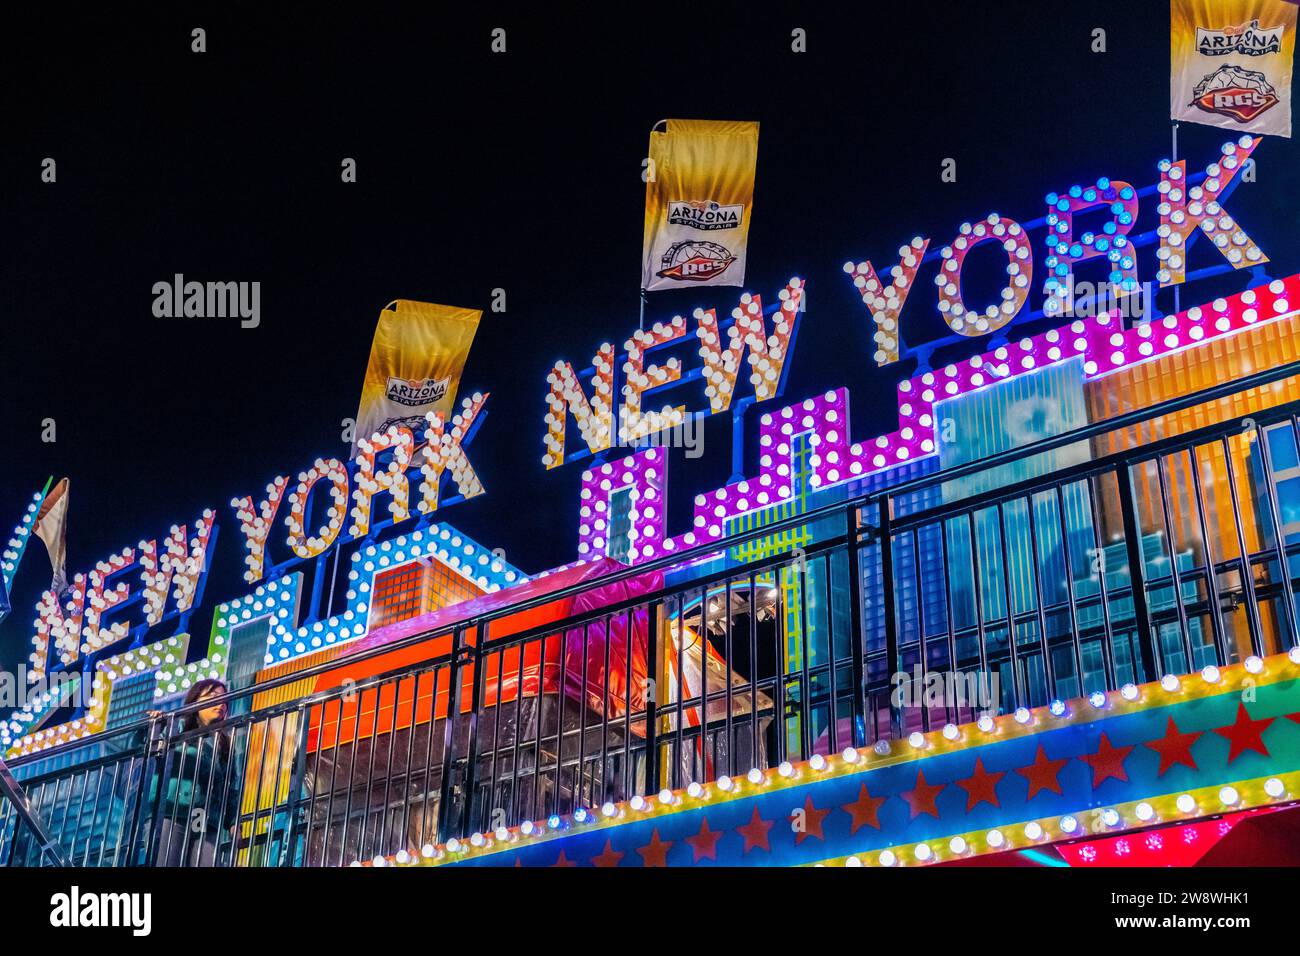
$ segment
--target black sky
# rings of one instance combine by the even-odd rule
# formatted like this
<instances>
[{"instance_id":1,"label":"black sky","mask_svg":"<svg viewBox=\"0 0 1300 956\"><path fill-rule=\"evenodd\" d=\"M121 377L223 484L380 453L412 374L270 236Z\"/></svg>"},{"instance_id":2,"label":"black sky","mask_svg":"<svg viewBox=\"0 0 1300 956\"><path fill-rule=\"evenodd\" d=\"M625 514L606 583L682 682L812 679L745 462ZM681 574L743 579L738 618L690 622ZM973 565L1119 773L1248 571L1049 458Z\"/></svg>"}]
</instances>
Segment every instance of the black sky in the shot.
<instances>
[{"instance_id":1,"label":"black sky","mask_svg":"<svg viewBox=\"0 0 1300 956\"><path fill-rule=\"evenodd\" d=\"M3 30L4 119L0 358L6 455L0 477L0 519L6 530L48 475L71 477L70 572L213 506L222 524L206 604L240 594L241 548L228 501L325 455L346 456L339 423L354 412L378 309L396 297L486 308L493 288L507 290L508 312L485 315L462 385L494 393L470 455L489 493L439 514L530 572L575 557L574 504L581 465L546 473L540 462L546 371L557 357L585 365L601 341L621 343L635 329L644 186L639 175L651 124L665 117L753 119L762 122L747 288L770 297L791 274L807 278L808 306L786 394L791 399L843 384L853 393L855 439L893 427L893 385L909 368L874 369L864 307L839 267L848 258L884 263L916 233L944 244L961 224L995 210L1023 221L1042 216L1044 193L1107 175L1147 186L1168 149L1168 5L1160 0L1115 3L789 5L625 4L624 12L525 13L477 4L461 12L327 14L310 7L162 14L133 21L53 9ZM1272 137L1257 151L1259 183L1240 189L1228 205L1286 276L1299 268L1300 146ZM151 286L179 272L193 279L261 281L262 326L244 331L236 321L154 319ZM691 492L721 485L730 472L726 423L712 421L701 461L673 460L671 532L684 529ZM26 658L34 603L49 574L39 543L18 572L12 617L0 628L0 665ZM707 305L730 311L738 289L652 296L650 320ZM1201 169L1229 133L1183 125L1179 152ZM938 327L929 273L903 315L911 338ZM489 52L489 30L507 28L507 54ZM340 183L341 158L357 159L358 183ZM208 53L190 53L192 27L206 28ZM790 53L792 28L807 29L808 53ZM40 161L57 159L58 183L40 183ZM957 159L957 183L940 183L940 162ZM1091 31L1106 29L1108 52L1091 52ZM41 443L44 418L56 419L57 443ZM1147 204L1138 228L1155 228L1154 203Z\"/></svg>"}]
</instances>

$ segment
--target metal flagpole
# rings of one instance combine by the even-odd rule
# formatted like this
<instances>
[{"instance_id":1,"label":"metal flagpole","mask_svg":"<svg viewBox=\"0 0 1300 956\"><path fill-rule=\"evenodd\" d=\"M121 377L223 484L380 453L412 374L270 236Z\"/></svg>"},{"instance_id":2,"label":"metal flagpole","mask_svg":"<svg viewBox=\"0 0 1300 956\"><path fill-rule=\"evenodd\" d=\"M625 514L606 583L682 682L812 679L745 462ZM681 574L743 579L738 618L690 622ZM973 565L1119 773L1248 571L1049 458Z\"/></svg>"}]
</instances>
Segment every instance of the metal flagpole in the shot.
<instances>
[{"instance_id":1,"label":"metal flagpole","mask_svg":"<svg viewBox=\"0 0 1300 956\"><path fill-rule=\"evenodd\" d=\"M1178 132L1179 124L1175 121L1172 125L1171 132L1172 143L1171 148L1171 162L1177 162L1178 158ZM1176 314L1181 311L1180 304L1180 288L1181 284L1174 285L1174 313ZM1184 244L1183 249L1184 259L1186 256L1186 244ZM1184 180L1184 188L1186 188L1185 178Z\"/></svg>"}]
</instances>

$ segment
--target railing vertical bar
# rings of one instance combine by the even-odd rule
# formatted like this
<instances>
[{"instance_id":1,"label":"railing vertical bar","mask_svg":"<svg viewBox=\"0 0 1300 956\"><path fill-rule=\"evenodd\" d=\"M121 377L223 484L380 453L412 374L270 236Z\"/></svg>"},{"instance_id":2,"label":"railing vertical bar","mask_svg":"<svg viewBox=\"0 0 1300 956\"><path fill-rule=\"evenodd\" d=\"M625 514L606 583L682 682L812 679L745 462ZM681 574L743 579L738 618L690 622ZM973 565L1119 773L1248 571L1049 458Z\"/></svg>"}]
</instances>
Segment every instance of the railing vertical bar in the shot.
<instances>
[{"instance_id":1,"label":"railing vertical bar","mask_svg":"<svg viewBox=\"0 0 1300 956\"><path fill-rule=\"evenodd\" d=\"M838 722L840 705L839 678L842 671L842 661L837 657L836 648L835 611L833 597L835 551L829 551L823 556L824 572L821 578L821 586L818 592L821 605L825 610L823 618L826 623L827 633L822 644L827 650L827 662L826 666L827 684L826 697L828 701L827 740L830 752L840 751L838 728ZM804 759L811 757L815 744L811 744L804 755Z\"/></svg>"},{"instance_id":2,"label":"railing vertical bar","mask_svg":"<svg viewBox=\"0 0 1300 956\"><path fill-rule=\"evenodd\" d=\"M1110 596L1107 590L1106 577L1108 572L1100 502L1096 489L1100 487L1101 475L1091 480L1085 480L1092 517L1094 567L1097 575L1103 620L1102 658L1105 687L1109 689L1115 686L1117 679L1114 651L1115 632L1110 612ZM1080 695L1088 693L1082 672L1080 676ZM1120 482L1118 472L1106 472L1114 475L1118 486Z\"/></svg>"},{"instance_id":3,"label":"railing vertical bar","mask_svg":"<svg viewBox=\"0 0 1300 956\"><path fill-rule=\"evenodd\" d=\"M163 814L162 809L165 803L165 796L172 758L171 738L172 718L164 718L161 722L163 739L153 741L160 749L158 755L159 765L155 776L145 772L142 782L147 792L155 779L157 782L157 797L152 812L149 834L143 865L148 866L157 865Z\"/></svg>"},{"instance_id":4,"label":"railing vertical bar","mask_svg":"<svg viewBox=\"0 0 1300 956\"><path fill-rule=\"evenodd\" d=\"M270 785L268 819L268 835L263 865L268 866L275 865L271 852L274 842L276 819L280 812L279 784L285 763L285 751L290 742L289 727L290 717L295 711L286 711L271 719L280 723L276 766ZM289 822L292 818L293 793L291 788L286 791L283 806L288 819L281 835L282 841L287 841L289 833ZM288 849L282 842L281 853ZM263 788L259 784L259 791Z\"/></svg>"},{"instance_id":5,"label":"railing vertical bar","mask_svg":"<svg viewBox=\"0 0 1300 956\"><path fill-rule=\"evenodd\" d=\"M1191 477L1204 554L1207 596L1209 604L1212 635L1214 640L1217 664L1226 665L1228 661L1226 626L1223 617L1217 562L1214 556L1214 548L1206 513L1200 470L1200 460L1196 453L1196 445L1187 447L1188 466Z\"/></svg>"},{"instance_id":6,"label":"railing vertical bar","mask_svg":"<svg viewBox=\"0 0 1300 956\"><path fill-rule=\"evenodd\" d=\"M790 565L786 564L773 568L776 597L773 621L773 658L775 662L774 707L777 728L774 738L776 752L772 761L777 764L787 759L788 749L787 708L789 703L786 698L789 661L787 651L788 635L785 624L789 610L783 578L787 575Z\"/></svg>"},{"instance_id":7,"label":"railing vertical bar","mask_svg":"<svg viewBox=\"0 0 1300 956\"><path fill-rule=\"evenodd\" d=\"M1062 485L1058 484L1053 487L1061 539L1061 544L1070 620L1070 633L1073 657L1079 689L1081 694L1084 686L1084 669L1082 653L1082 640L1074 584L1074 572L1072 564L1068 525L1065 511L1064 492ZM1086 481L1083 488L1087 491Z\"/></svg>"},{"instance_id":8,"label":"railing vertical bar","mask_svg":"<svg viewBox=\"0 0 1300 956\"><path fill-rule=\"evenodd\" d=\"M430 697L430 712L426 737L426 749L424 763L424 779L422 787L422 805L420 823L420 836L421 848L431 841L429 830L432 821L433 827L432 841L437 839L437 820L440 809L430 816L430 804L435 735L437 728L437 705L440 674L446 669L435 664L429 671L431 680Z\"/></svg>"},{"instance_id":9,"label":"railing vertical bar","mask_svg":"<svg viewBox=\"0 0 1300 956\"><path fill-rule=\"evenodd\" d=\"M979 659L980 659L980 678L991 686L991 679L988 644L988 636L985 618L985 608L982 567L979 550L979 537L975 510L968 510L965 514L970 545L972 576Z\"/></svg>"},{"instance_id":10,"label":"railing vertical bar","mask_svg":"<svg viewBox=\"0 0 1300 956\"><path fill-rule=\"evenodd\" d=\"M914 707L920 701L919 707L922 731L929 732L931 726L929 709L923 689L927 686L926 676L929 670L926 614L924 606L924 585L921 569L921 554L920 525L909 531L912 545L912 569L915 594L916 610L915 621L917 640L917 658L920 669L920 695L913 694L908 697ZM897 668L900 672L904 670L901 659Z\"/></svg>"},{"instance_id":11,"label":"railing vertical bar","mask_svg":"<svg viewBox=\"0 0 1300 956\"><path fill-rule=\"evenodd\" d=\"M1145 579L1145 567L1142 538L1132 484L1133 480L1131 463L1124 463L1115 472L1124 531L1129 570L1129 583L1134 609L1134 619L1142 670L1137 683L1159 677L1153 646L1152 628ZM1108 689L1116 689L1113 680Z\"/></svg>"},{"instance_id":12,"label":"railing vertical bar","mask_svg":"<svg viewBox=\"0 0 1300 956\"><path fill-rule=\"evenodd\" d=\"M800 672L799 676L800 698L799 718L800 736L800 750L799 759L804 760L808 759L811 749L812 683L811 677L812 665L808 608L808 558L802 557L796 563L798 586L800 641Z\"/></svg>"},{"instance_id":13,"label":"railing vertical bar","mask_svg":"<svg viewBox=\"0 0 1300 956\"><path fill-rule=\"evenodd\" d=\"M999 502L996 506L996 512L1001 558L1007 633L1007 642L1012 680L1013 705L1017 707L1027 704L1027 674L1022 674L1019 659L1012 585L1010 574L1011 559L1006 528L1006 516L1003 504Z\"/></svg>"},{"instance_id":14,"label":"railing vertical bar","mask_svg":"<svg viewBox=\"0 0 1300 956\"><path fill-rule=\"evenodd\" d=\"M565 813L563 799L565 714L567 706L568 668L567 631L559 630L557 635L560 651L560 677L556 705L557 712L555 746L555 769L554 794L550 811L559 815Z\"/></svg>"},{"instance_id":15,"label":"railing vertical bar","mask_svg":"<svg viewBox=\"0 0 1300 956\"><path fill-rule=\"evenodd\" d=\"M476 821L473 816L476 796L479 754L479 718L485 698L486 678L483 649L489 638L490 622L484 621L475 631L475 640L470 652L473 669L473 682L471 686L471 699L468 717L466 752L466 766L463 784L463 802L460 831L461 837L468 837Z\"/></svg>"},{"instance_id":16,"label":"railing vertical bar","mask_svg":"<svg viewBox=\"0 0 1300 956\"><path fill-rule=\"evenodd\" d=\"M338 708L334 722L334 739L330 752L329 791L321 842L320 865L327 865L330 853L330 838L333 828L333 811L340 773L340 751L343 717L343 696L337 699ZM323 740L318 739L316 767L319 777L322 755L324 751ZM324 729L324 722L328 713L329 702L325 701L321 703L322 737Z\"/></svg>"},{"instance_id":17,"label":"railing vertical bar","mask_svg":"<svg viewBox=\"0 0 1300 956\"><path fill-rule=\"evenodd\" d=\"M359 853L361 859L369 859L376 855L378 851L376 844L379 836L377 828L372 832L372 825L376 755L380 744L379 724L383 689L389 683L385 681L375 684L372 688L374 700L373 712L368 735L368 747L361 822L359 832Z\"/></svg>"},{"instance_id":18,"label":"railing vertical bar","mask_svg":"<svg viewBox=\"0 0 1300 956\"><path fill-rule=\"evenodd\" d=\"M958 680L960 672L956 639L956 627L953 604L948 541L948 519L942 519L938 522L942 571L942 585L944 597L945 625L948 656L948 666L954 681ZM945 700L944 712L946 720L959 723L961 716L958 702Z\"/></svg>"},{"instance_id":19,"label":"railing vertical bar","mask_svg":"<svg viewBox=\"0 0 1300 956\"><path fill-rule=\"evenodd\" d=\"M851 744L856 747L866 746L865 729L867 720L865 646L866 637L863 632L862 589L862 571L859 545L860 529L860 509L850 505L846 510L847 563L848 567L850 612L850 630L849 639L852 667L851 728ZM860 740L858 732L860 725L864 730ZM831 745L838 750L838 743Z\"/></svg>"},{"instance_id":20,"label":"railing vertical bar","mask_svg":"<svg viewBox=\"0 0 1300 956\"><path fill-rule=\"evenodd\" d=\"M676 686L675 729L672 762L674 787L685 786L691 781L682 781L682 766L685 761L685 703L686 693L685 670L685 626L682 594L675 595L676 609L676 635L675 639L676 657L675 680ZM706 596L706 589L702 589L702 602ZM673 628L670 623L670 635ZM691 776L694 781L694 771Z\"/></svg>"},{"instance_id":21,"label":"railing vertical bar","mask_svg":"<svg viewBox=\"0 0 1300 956\"><path fill-rule=\"evenodd\" d=\"M633 767L633 741L634 683L633 661L636 641L636 609L630 606L625 612L626 618L625 623L628 645L625 655L625 667L626 673L624 710L622 723L623 729L623 748L622 773L623 777L622 798L627 799L631 796L634 784ZM650 620L647 612L646 640L650 642ZM643 680L640 694L643 698L648 686Z\"/></svg>"},{"instance_id":22,"label":"railing vertical bar","mask_svg":"<svg viewBox=\"0 0 1300 956\"><path fill-rule=\"evenodd\" d=\"M361 713L364 705L365 688L356 692L356 707L353 714L353 728L350 748L348 777L346 781L347 791L340 843L339 865L343 866L347 847L348 836L351 826L352 808L357 754L360 738ZM360 860L362 855L361 841L359 837L355 859ZM340 724L342 711L340 709Z\"/></svg>"},{"instance_id":23,"label":"railing vertical bar","mask_svg":"<svg viewBox=\"0 0 1300 956\"><path fill-rule=\"evenodd\" d=\"M733 577L727 577L724 586L724 606L725 612L724 635L724 660L728 671L724 674L725 692L725 730L727 774L734 774L736 745L733 714L734 704L734 691L731 676L731 668L733 660L733 626L732 597Z\"/></svg>"},{"instance_id":24,"label":"railing vertical bar","mask_svg":"<svg viewBox=\"0 0 1300 956\"><path fill-rule=\"evenodd\" d=\"M892 531L893 496L886 494L880 501L877 532L880 540L881 568L887 666L891 675L901 669L893 560ZM902 716L899 705L895 704L891 694L890 705L890 736L894 739L901 738L903 730Z\"/></svg>"},{"instance_id":25,"label":"railing vertical bar","mask_svg":"<svg viewBox=\"0 0 1300 956\"><path fill-rule=\"evenodd\" d=\"M1222 437L1220 441L1224 456L1224 464L1232 504L1234 525L1239 547L1239 558L1242 589L1246 600L1247 615L1253 653L1262 656L1265 652L1263 641L1263 627L1256 595L1252 556L1245 537L1244 524L1240 509L1241 505L1238 493L1230 443L1227 437Z\"/></svg>"},{"instance_id":26,"label":"railing vertical bar","mask_svg":"<svg viewBox=\"0 0 1300 956\"><path fill-rule=\"evenodd\" d=\"M499 785L500 740L502 719L505 712L504 693L504 648L495 652L496 666L496 701L493 719L492 755L489 773L489 817L486 828L495 829L492 825L500 802Z\"/></svg>"},{"instance_id":27,"label":"railing vertical bar","mask_svg":"<svg viewBox=\"0 0 1300 956\"><path fill-rule=\"evenodd\" d=\"M610 772L608 766L608 751L609 717L611 705L611 647L614 637L614 615L606 615L603 620L604 631L601 706L601 728L599 786L599 795L597 796L597 782L594 776L592 790L594 804L601 805L610 798ZM624 635L626 654L631 657L633 644L633 632L628 627Z\"/></svg>"},{"instance_id":28,"label":"railing vertical bar","mask_svg":"<svg viewBox=\"0 0 1300 956\"><path fill-rule=\"evenodd\" d=\"M1042 579L1044 559L1040 552L1035 513L1035 495L1031 494L1026 497L1026 510L1030 543L1030 555L1029 564L1034 583L1037 614L1040 637L1040 651L1042 658L1048 700L1054 700L1058 696L1054 665L1048 631L1044 591Z\"/></svg>"},{"instance_id":29,"label":"railing vertical bar","mask_svg":"<svg viewBox=\"0 0 1300 956\"><path fill-rule=\"evenodd\" d=\"M412 844L410 831L415 773L413 767L418 720L418 707L421 671L416 671L412 676L411 701L407 739L407 749L403 782L404 800L400 831L404 839L415 853L420 853L422 844Z\"/></svg>"},{"instance_id":30,"label":"railing vertical bar","mask_svg":"<svg viewBox=\"0 0 1300 956\"><path fill-rule=\"evenodd\" d=\"M390 832L389 809L392 797L392 789L394 774L393 757L395 752L402 683L403 679L400 675L388 682L393 687L392 716L388 734L388 746L385 767L384 792L379 825L379 843L378 852L382 853L393 852ZM376 725L377 731L379 715L377 704Z\"/></svg>"},{"instance_id":31,"label":"railing vertical bar","mask_svg":"<svg viewBox=\"0 0 1300 956\"><path fill-rule=\"evenodd\" d=\"M294 747L294 758L285 803L288 820L283 849L280 856L279 866L294 866L298 841L305 839L300 832L303 828L298 824L305 818L302 794L306 775L310 721L308 717L308 709L298 705L291 713L298 741ZM285 719L288 724L290 714L286 714ZM404 803L409 806L409 798ZM306 855L304 843L304 860Z\"/></svg>"},{"instance_id":32,"label":"railing vertical bar","mask_svg":"<svg viewBox=\"0 0 1300 956\"><path fill-rule=\"evenodd\" d=\"M751 759L756 765L759 761L760 743L759 718L759 675L757 625L757 575L752 570L748 576L748 634L750 673L750 701ZM773 614L775 618L779 604L779 589L773 604Z\"/></svg>"},{"instance_id":33,"label":"railing vertical bar","mask_svg":"<svg viewBox=\"0 0 1300 956\"><path fill-rule=\"evenodd\" d=\"M661 601L655 600L648 606L647 672L649 676L649 693L646 698L645 707L646 775L648 792L655 793L660 787L658 740L659 652L662 629L660 618Z\"/></svg>"},{"instance_id":34,"label":"railing vertical bar","mask_svg":"<svg viewBox=\"0 0 1300 956\"><path fill-rule=\"evenodd\" d=\"M1288 636L1292 645L1300 643L1300 630L1297 626L1294 586L1289 566L1288 550L1285 543L1285 537L1272 465L1272 455L1267 431L1256 423L1255 428L1257 439L1255 443L1260 453L1263 476L1263 492L1267 499L1270 518L1274 531L1274 549L1278 562L1278 571L1284 591L1283 610Z\"/></svg>"},{"instance_id":35,"label":"railing vertical bar","mask_svg":"<svg viewBox=\"0 0 1300 956\"><path fill-rule=\"evenodd\" d=\"M1166 543L1170 564L1170 576L1180 627L1180 634L1186 656L1187 668L1190 672L1194 667L1194 659L1187 613L1182 593L1182 576L1178 568L1175 530L1170 503L1170 492L1171 486L1163 454L1155 457L1161 498L1161 507L1166 539ZM1163 643L1158 643L1157 648L1162 660L1162 671L1166 669L1163 662Z\"/></svg>"},{"instance_id":36,"label":"railing vertical bar","mask_svg":"<svg viewBox=\"0 0 1300 956\"><path fill-rule=\"evenodd\" d=\"M81 831L90 784L90 778L94 769L83 771L80 776L82 784L81 791L77 803L77 809L72 829L71 838L66 845L67 849L67 856L69 860L75 860L77 853L76 849Z\"/></svg>"},{"instance_id":37,"label":"railing vertical bar","mask_svg":"<svg viewBox=\"0 0 1300 956\"><path fill-rule=\"evenodd\" d=\"M512 776L510 789L511 809L509 819L514 823L521 823L523 801L520 793L522 776L520 769L521 744L525 720L523 708L525 643L518 643L518 665L515 686L515 723L513 735L513 749L511 771ZM536 766L534 762L534 777L536 773ZM540 709L537 717L540 721Z\"/></svg>"},{"instance_id":38,"label":"railing vertical bar","mask_svg":"<svg viewBox=\"0 0 1300 956\"><path fill-rule=\"evenodd\" d=\"M123 764L132 762L134 758L126 758L115 762L113 766L113 776L109 791L111 800L116 797ZM114 861L116 866L117 855L122 844L122 835L128 814L124 806L118 817L117 837L114 842ZM111 826L112 815L111 811L106 817L104 838L101 842L96 867L103 867L106 849L109 843L108 837ZM0 824L0 833L4 829Z\"/></svg>"},{"instance_id":39,"label":"railing vertical bar","mask_svg":"<svg viewBox=\"0 0 1300 956\"><path fill-rule=\"evenodd\" d=\"M445 843L452 835L450 830L453 790L452 780L455 764L455 726L460 708L461 671L465 649L465 627L457 627L453 634L452 655L449 663L448 710L444 728L444 733L437 832L438 842Z\"/></svg>"}]
</instances>

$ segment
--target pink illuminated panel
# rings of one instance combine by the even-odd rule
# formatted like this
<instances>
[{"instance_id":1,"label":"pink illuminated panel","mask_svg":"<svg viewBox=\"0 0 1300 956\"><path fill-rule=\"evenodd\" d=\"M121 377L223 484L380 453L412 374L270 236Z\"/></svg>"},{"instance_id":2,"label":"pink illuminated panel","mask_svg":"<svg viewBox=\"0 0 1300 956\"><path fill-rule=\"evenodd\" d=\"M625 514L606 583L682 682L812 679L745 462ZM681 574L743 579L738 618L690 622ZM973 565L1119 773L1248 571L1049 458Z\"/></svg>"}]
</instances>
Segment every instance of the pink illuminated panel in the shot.
<instances>
[{"instance_id":1,"label":"pink illuminated panel","mask_svg":"<svg viewBox=\"0 0 1300 956\"><path fill-rule=\"evenodd\" d=\"M607 554L612 521L610 503L614 492L631 489L631 525L629 536L634 561L647 560L664 554L665 512L664 490L666 482L667 455L662 448L650 448L619 460L594 467L584 472L580 494L579 519L579 554L582 559L595 559Z\"/></svg>"}]
</instances>

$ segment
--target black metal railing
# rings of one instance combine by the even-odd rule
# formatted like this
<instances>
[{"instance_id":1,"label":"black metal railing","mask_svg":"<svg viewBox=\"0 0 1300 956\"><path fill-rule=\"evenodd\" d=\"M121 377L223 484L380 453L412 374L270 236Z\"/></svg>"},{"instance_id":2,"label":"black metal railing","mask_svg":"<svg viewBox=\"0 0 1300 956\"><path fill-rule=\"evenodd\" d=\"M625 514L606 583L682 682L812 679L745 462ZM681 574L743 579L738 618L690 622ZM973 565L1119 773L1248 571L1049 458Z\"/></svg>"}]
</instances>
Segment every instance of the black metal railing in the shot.
<instances>
[{"instance_id":1,"label":"black metal railing","mask_svg":"<svg viewBox=\"0 0 1300 956\"><path fill-rule=\"evenodd\" d=\"M39 865L67 866L67 862L58 843L50 837L38 814L34 812L25 791L12 775L4 761L0 758L0 846L11 846L17 842L28 848L32 863Z\"/></svg>"},{"instance_id":2,"label":"black metal railing","mask_svg":"<svg viewBox=\"0 0 1300 956\"><path fill-rule=\"evenodd\" d=\"M1300 402L1259 409L1154 440L1144 433L1174 414L1300 374L1295 363L742 532L696 550L553 591L458 624L299 670L227 696L234 716L208 727L192 726L194 706L11 762L50 843L75 865L340 865L656 792L976 718L1279 651L1300 644L1295 597L1300 563ZM47 849L6 804L0 807L0 863L35 864ZM390 655L413 652L395 669L301 697L299 682Z\"/></svg>"}]
</instances>

